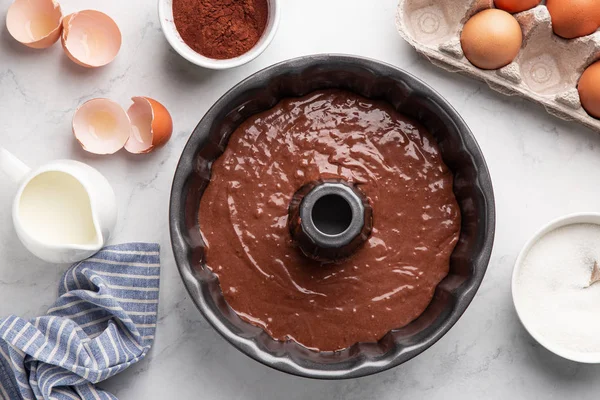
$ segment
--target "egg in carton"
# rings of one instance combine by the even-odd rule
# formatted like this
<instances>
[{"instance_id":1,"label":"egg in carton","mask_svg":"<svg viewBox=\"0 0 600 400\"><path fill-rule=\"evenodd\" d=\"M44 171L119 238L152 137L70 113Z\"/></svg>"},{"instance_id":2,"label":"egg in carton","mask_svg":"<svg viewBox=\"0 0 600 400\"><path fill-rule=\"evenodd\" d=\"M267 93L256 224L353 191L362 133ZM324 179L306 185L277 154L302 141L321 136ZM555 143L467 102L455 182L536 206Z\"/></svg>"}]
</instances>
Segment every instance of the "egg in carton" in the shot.
<instances>
[{"instance_id":1,"label":"egg in carton","mask_svg":"<svg viewBox=\"0 0 600 400\"><path fill-rule=\"evenodd\" d=\"M483 70L476 67L467 60L461 47L460 36L465 23L475 14L485 9L494 8L494 0L400 0L396 17L396 25L401 36L414 48L437 66L452 72L456 72L485 81L492 89L509 96L516 95L529 99L544 106L548 113L568 121L577 121L590 128L600 132L600 120L591 117L581 106L577 85L579 79L585 68L600 58L600 32L576 39L563 39L553 33L550 13L544 4L514 15L521 27L523 34L523 41L519 54L513 62L506 66L497 70Z\"/></svg>"}]
</instances>

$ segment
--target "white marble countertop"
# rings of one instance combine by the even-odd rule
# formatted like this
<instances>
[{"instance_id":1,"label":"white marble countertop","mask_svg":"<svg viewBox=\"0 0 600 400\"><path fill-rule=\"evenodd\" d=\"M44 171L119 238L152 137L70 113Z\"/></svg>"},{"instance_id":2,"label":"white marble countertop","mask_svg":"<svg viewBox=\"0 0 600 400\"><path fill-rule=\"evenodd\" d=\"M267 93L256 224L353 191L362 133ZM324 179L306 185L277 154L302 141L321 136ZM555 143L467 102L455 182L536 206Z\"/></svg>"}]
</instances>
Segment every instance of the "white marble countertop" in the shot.
<instances>
[{"instance_id":1,"label":"white marble countertop","mask_svg":"<svg viewBox=\"0 0 600 400\"><path fill-rule=\"evenodd\" d=\"M510 280L513 264L523 244L539 227L554 218L572 212L600 210L600 135L572 123L562 122L524 100L501 96L478 82L440 70L418 56L396 33L394 22L396 0L282 0L282 21L274 42L261 57L244 67L222 72L202 70L185 61L172 51L161 34L154 0L60 0L65 12L94 7L113 16L122 29L124 40L118 59L106 68L86 71L66 59L59 44L46 51L34 51L15 43L4 28L0 28L0 143L33 166L56 158L72 158L89 163L108 177L115 186L122 218L111 242L156 241L162 245L162 270L160 316L156 342L148 358L101 386L122 399L292 399L396 399L401 398L460 399L597 399L600 388L600 366L580 365L558 358L536 344L519 324L511 302ZM178 158L192 129L215 100L247 75L276 62L297 56L324 52L358 54L392 63L425 80L450 101L471 127L487 159L495 187L497 211L496 242L488 273L473 303L453 329L434 346L410 362L376 376L340 382L315 381L289 376L263 366L234 349L207 324L188 297L176 269L169 241L168 210L170 184ZM108 97L128 106L130 96L147 95L164 103L174 115L176 133L166 148L139 159L123 153L99 158L83 152L71 136L70 121L75 108L90 97ZM57 296L57 282L67 266L48 265L30 256L14 235L9 208L15 187L0 177L0 315L14 314L30 317L43 314ZM1 18L12 0L0 0Z\"/></svg>"}]
</instances>

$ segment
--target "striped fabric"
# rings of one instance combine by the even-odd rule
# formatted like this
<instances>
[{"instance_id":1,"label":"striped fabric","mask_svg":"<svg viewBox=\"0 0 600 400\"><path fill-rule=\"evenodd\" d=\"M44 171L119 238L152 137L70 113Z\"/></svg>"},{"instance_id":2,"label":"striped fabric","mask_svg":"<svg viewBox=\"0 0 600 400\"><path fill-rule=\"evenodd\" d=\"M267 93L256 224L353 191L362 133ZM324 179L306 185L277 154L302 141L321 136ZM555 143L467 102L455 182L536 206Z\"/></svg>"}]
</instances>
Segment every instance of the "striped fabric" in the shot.
<instances>
[{"instance_id":1,"label":"striped fabric","mask_svg":"<svg viewBox=\"0 0 600 400\"><path fill-rule=\"evenodd\" d=\"M84 399L117 399L112 395L97 388L93 385L124 370L144 357L153 343L158 312L160 267L159 246L155 244L134 243L107 247L92 257L71 267L65 274L59 288L60 297L46 316L28 320L13 316L0 320L0 400L34 399L59 400Z\"/></svg>"}]
</instances>

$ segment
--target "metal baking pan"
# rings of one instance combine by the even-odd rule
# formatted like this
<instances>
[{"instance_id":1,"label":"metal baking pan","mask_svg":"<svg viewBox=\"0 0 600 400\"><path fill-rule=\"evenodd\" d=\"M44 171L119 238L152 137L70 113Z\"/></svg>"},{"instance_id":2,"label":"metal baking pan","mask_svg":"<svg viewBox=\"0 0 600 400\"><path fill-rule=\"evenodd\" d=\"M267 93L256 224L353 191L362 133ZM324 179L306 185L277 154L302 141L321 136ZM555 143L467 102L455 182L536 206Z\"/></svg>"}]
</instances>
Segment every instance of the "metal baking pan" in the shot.
<instances>
[{"instance_id":1,"label":"metal baking pan","mask_svg":"<svg viewBox=\"0 0 600 400\"><path fill-rule=\"evenodd\" d=\"M204 316L220 334L239 350L263 364L288 373L311 378L332 379L353 378L377 373L401 364L424 351L442 337L457 321L471 302L484 277L492 250L495 226L495 205L491 179L482 153L473 135L463 120L447 101L423 82L404 71L376 61L352 56L334 55L315 55L289 60L262 70L238 84L215 103L196 127L183 152L173 180L170 209L171 240L177 264L190 296ZM283 342L272 339L265 331L241 320L225 301L217 278L204 263L204 245L200 232L198 209L201 197L210 180L212 163L223 153L230 135L249 116L271 108L283 98L304 95L316 90L330 88L345 89L369 98L386 100L400 112L417 120L429 130L438 142L445 162L454 174L454 191L462 213L462 230L457 246L451 257L450 272L437 288L431 303L421 316L405 327L391 331L376 343L358 343L340 352L316 352L291 341Z\"/></svg>"}]
</instances>

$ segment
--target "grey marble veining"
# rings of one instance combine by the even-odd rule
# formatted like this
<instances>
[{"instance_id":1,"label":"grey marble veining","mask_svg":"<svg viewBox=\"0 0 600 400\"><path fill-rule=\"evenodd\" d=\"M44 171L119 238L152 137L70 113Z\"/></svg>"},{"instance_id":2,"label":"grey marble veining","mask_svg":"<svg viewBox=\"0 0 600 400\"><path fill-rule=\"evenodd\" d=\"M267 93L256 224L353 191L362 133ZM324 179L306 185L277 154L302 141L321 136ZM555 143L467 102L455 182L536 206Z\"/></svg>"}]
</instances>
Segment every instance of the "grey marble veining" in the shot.
<instances>
[{"instance_id":1,"label":"grey marble veining","mask_svg":"<svg viewBox=\"0 0 600 400\"><path fill-rule=\"evenodd\" d=\"M156 241L162 245L162 271L160 317L155 347L144 361L102 385L122 399L346 399L351 400L374 399L596 399L600 390L600 366L574 364L551 354L535 343L519 324L512 305L510 290L511 268L522 245L543 223L567 213L600 210L600 134L549 116L542 109L523 100L501 96L480 83L437 69L416 55L397 35L394 25L395 0L282 0L282 25L273 43L261 57L245 67L223 72L206 71L189 64L172 51L161 34L154 0L61 0L65 12L94 7L112 15L122 29L124 41L119 57L106 68L85 71L68 60L58 44L46 51L34 51L15 43L4 28L0 28L0 142L32 166L57 158L72 158L92 164L110 179L118 196L121 218L111 242ZM313 381L289 376L260 365L232 348L205 322L188 297L178 275L170 247L167 216L170 185L178 158L192 129L215 100L241 79L268 65L291 57L322 52L358 54L398 65L428 82L455 106L473 130L488 161L495 187L498 217L496 243L488 273L474 301L457 325L430 350L400 367L372 377L340 382ZM100 158L83 152L72 138L70 124L73 112L83 101L95 97L109 97L126 107L137 94L153 97L167 105L175 120L175 135L166 148L147 156L135 157L124 153ZM15 185L0 179L0 315L14 314L31 317L43 313L56 297L58 279L67 266L50 266L29 255L15 237L9 209ZM12 0L0 0L1 18Z\"/></svg>"}]
</instances>

